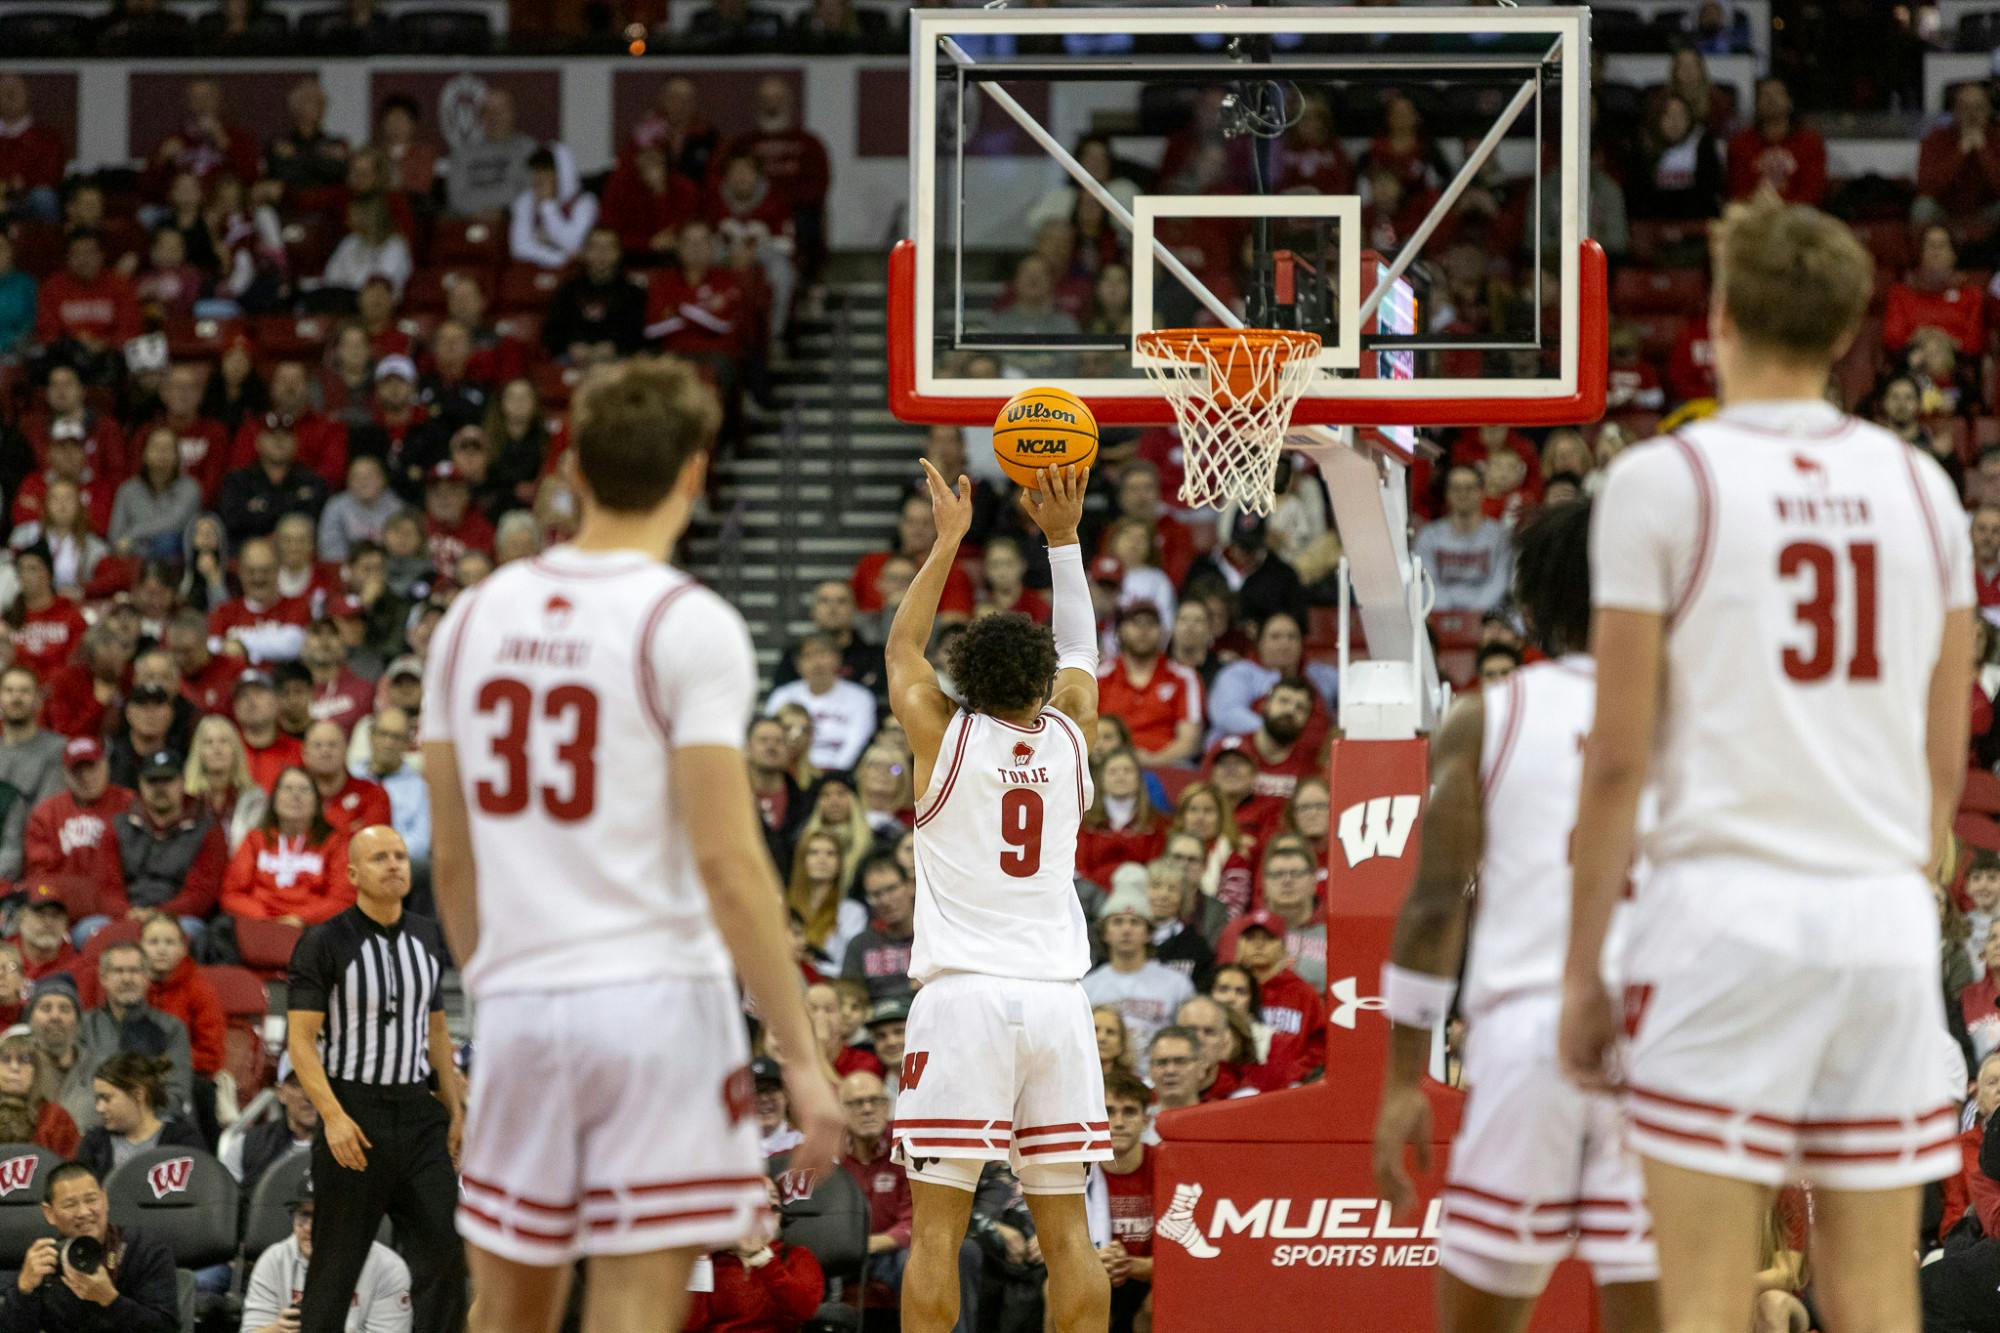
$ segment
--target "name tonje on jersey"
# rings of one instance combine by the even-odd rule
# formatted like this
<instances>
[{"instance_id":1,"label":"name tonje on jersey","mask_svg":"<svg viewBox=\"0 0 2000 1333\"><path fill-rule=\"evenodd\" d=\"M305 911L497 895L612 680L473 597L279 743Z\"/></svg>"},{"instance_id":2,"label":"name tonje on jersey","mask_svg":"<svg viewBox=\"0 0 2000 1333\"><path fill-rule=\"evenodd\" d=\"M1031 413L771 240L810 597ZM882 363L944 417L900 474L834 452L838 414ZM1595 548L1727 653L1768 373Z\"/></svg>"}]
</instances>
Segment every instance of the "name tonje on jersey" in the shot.
<instances>
[{"instance_id":1,"label":"name tonje on jersey","mask_svg":"<svg viewBox=\"0 0 2000 1333\"><path fill-rule=\"evenodd\" d=\"M1011 768L995 768L995 772L1002 784L1026 785L1047 783L1049 779L1047 768L1042 766L1031 767L1035 753L1034 747L1024 742L1017 742L1012 749Z\"/></svg>"}]
</instances>

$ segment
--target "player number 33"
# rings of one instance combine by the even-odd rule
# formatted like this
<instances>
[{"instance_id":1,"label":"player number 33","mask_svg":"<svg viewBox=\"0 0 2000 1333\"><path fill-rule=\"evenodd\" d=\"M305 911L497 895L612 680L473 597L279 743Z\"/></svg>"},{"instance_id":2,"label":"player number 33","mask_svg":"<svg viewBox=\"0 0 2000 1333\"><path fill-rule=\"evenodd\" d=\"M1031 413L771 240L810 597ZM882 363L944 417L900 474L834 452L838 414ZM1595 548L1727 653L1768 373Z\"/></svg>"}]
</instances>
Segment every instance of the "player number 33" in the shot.
<instances>
[{"instance_id":1,"label":"player number 33","mask_svg":"<svg viewBox=\"0 0 2000 1333\"><path fill-rule=\"evenodd\" d=\"M525 812L533 795L538 795L544 812L556 822L574 822L588 818L595 806L599 699L591 688L573 683L551 687L538 701L528 683L511 677L486 680L476 696L476 709L481 719L501 718L500 727L492 736L491 753L500 766L499 782L483 776L475 785L475 802L484 814L511 817ZM560 729L553 758L567 771L567 782L544 784L532 793L529 772L529 733L537 722Z\"/></svg>"}]
</instances>

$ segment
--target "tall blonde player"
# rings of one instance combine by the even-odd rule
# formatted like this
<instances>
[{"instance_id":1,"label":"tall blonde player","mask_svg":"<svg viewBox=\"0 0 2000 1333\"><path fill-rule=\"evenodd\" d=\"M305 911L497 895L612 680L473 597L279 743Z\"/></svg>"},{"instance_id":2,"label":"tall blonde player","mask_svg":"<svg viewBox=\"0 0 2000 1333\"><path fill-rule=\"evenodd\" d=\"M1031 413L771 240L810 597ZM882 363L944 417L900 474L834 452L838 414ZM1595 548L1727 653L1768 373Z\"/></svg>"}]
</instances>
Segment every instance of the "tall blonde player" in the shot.
<instances>
[{"instance_id":1,"label":"tall blonde player","mask_svg":"<svg viewBox=\"0 0 2000 1333\"><path fill-rule=\"evenodd\" d=\"M1620 1079L1631 1141L1643 1156L1660 1257L1664 1325L1675 1333L1741 1330L1751 1308L1761 1225L1775 1185L1800 1176L1815 1184L1815 1290L1829 1326L1845 1333L1915 1333L1918 1317L1913 1251L1920 1185L1958 1170L1957 1107L1932 1071L1944 1017L1936 973L1938 927L1926 870L1947 836L1966 764L1974 595L1967 529L1952 487L1931 458L1823 401L1829 366L1849 345L1869 299L1873 265L1843 224L1771 197L1732 209L1718 228L1710 326L1723 405L1717 416L1625 453L1612 467L1595 513L1592 552L1599 689L1580 796L1561 1047L1572 1075L1599 1088ZM1624 958L1622 1070L1608 1061L1622 1021L1597 974L1598 955L1634 849L1635 807L1649 778L1659 798Z\"/></svg>"},{"instance_id":2,"label":"tall blonde player","mask_svg":"<svg viewBox=\"0 0 2000 1333\"><path fill-rule=\"evenodd\" d=\"M1014 613L977 620L953 645L949 669L960 703L943 692L925 656L940 595L971 520L971 486L961 477L955 490L925 461L937 540L897 612L885 649L891 702L915 755L917 899L910 975L920 986L909 1014L895 1128L895 1152L909 1170L915 1225L901 1296L904 1333L946 1333L959 1318L958 1257L985 1162L1010 1161L1026 1195L1048 1271L1048 1306L1057 1333L1102 1333L1109 1316L1109 1281L1089 1237L1084 1197L1087 1163L1113 1157L1090 1006L1079 982L1089 966L1088 939L1074 884L1076 836L1093 793L1087 751L1097 717L1095 623L1077 535L1089 469L1050 468L1022 503L1047 537L1054 597L1050 629Z\"/></svg>"},{"instance_id":3,"label":"tall blonde player","mask_svg":"<svg viewBox=\"0 0 2000 1333\"><path fill-rule=\"evenodd\" d=\"M583 1325L593 1333L640 1333L681 1327L688 1274L698 1253L735 1242L765 1218L766 1196L735 964L767 1027L804 1141L793 1153L802 1171L826 1166L839 1137L839 1111L822 1076L740 747L757 680L748 633L734 609L667 562L701 489L718 413L713 395L685 364L632 363L587 386L575 409L574 475L584 514L575 541L503 568L456 600L439 629L426 684L424 753L434 821L435 890L444 927L477 1005L479 1057L463 1154L458 1228L469 1244L476 1333L541 1333L557 1326L576 1257L590 1261Z\"/></svg>"}]
</instances>

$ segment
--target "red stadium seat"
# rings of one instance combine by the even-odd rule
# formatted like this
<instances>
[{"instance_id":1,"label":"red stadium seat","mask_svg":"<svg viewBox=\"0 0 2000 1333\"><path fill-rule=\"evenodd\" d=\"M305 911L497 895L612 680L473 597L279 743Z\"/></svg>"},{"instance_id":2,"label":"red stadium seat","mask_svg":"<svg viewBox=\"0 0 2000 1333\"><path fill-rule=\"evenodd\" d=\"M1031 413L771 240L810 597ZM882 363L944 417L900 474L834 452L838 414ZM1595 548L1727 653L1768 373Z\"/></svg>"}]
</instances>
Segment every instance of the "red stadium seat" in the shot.
<instances>
[{"instance_id":1,"label":"red stadium seat","mask_svg":"<svg viewBox=\"0 0 2000 1333\"><path fill-rule=\"evenodd\" d=\"M446 308L450 285L461 277L474 278L489 292L493 288L494 271L490 265L461 263L452 265L416 270L406 288L403 302L405 310L413 313L424 312L442 314Z\"/></svg>"},{"instance_id":2,"label":"red stadium seat","mask_svg":"<svg viewBox=\"0 0 2000 1333\"><path fill-rule=\"evenodd\" d=\"M561 272L516 264L501 271L495 309L505 312L545 310L565 275Z\"/></svg>"},{"instance_id":3,"label":"red stadium seat","mask_svg":"<svg viewBox=\"0 0 2000 1333\"><path fill-rule=\"evenodd\" d=\"M226 344L244 329L240 320L203 319L170 319L165 327L171 357L176 360L208 360L218 358Z\"/></svg>"},{"instance_id":4,"label":"red stadium seat","mask_svg":"<svg viewBox=\"0 0 2000 1333\"><path fill-rule=\"evenodd\" d=\"M239 955L247 968L263 976L283 975L288 968L292 954L303 932L297 927L274 921L254 919L239 919L235 925Z\"/></svg>"},{"instance_id":5,"label":"red stadium seat","mask_svg":"<svg viewBox=\"0 0 2000 1333\"><path fill-rule=\"evenodd\" d=\"M304 275L316 275L322 273L340 238L339 226L331 219L319 214L306 214L286 221L279 232L293 273Z\"/></svg>"},{"instance_id":6,"label":"red stadium seat","mask_svg":"<svg viewBox=\"0 0 2000 1333\"><path fill-rule=\"evenodd\" d=\"M2000 823L1985 815L1972 813L1961 813L1955 818L1954 831L1959 840L1976 849L2000 852Z\"/></svg>"},{"instance_id":7,"label":"red stadium seat","mask_svg":"<svg viewBox=\"0 0 2000 1333\"><path fill-rule=\"evenodd\" d=\"M250 1018L260 1022L269 1011L269 999L263 982L245 968L226 965L209 965L199 969L214 987L225 1012L230 1018Z\"/></svg>"},{"instance_id":8,"label":"red stadium seat","mask_svg":"<svg viewBox=\"0 0 2000 1333\"><path fill-rule=\"evenodd\" d=\"M1707 308L1708 288L1706 275L1698 268L1658 269L1625 268L1614 276L1611 307L1620 314L1675 314L1691 317L1703 314Z\"/></svg>"},{"instance_id":9,"label":"red stadium seat","mask_svg":"<svg viewBox=\"0 0 2000 1333\"><path fill-rule=\"evenodd\" d=\"M1967 774L1960 802L1960 812L1973 813L1991 816L2000 815L2000 778L1985 769L1971 768Z\"/></svg>"},{"instance_id":10,"label":"red stadium seat","mask_svg":"<svg viewBox=\"0 0 2000 1333\"><path fill-rule=\"evenodd\" d=\"M60 223L23 222L14 227L12 235L15 250L14 263L17 269L39 278L47 276L63 266L64 240Z\"/></svg>"},{"instance_id":11,"label":"red stadium seat","mask_svg":"<svg viewBox=\"0 0 2000 1333\"><path fill-rule=\"evenodd\" d=\"M539 347L543 317L539 312L522 311L501 315L493 320L494 328L504 336L515 339L534 347Z\"/></svg>"},{"instance_id":12,"label":"red stadium seat","mask_svg":"<svg viewBox=\"0 0 2000 1333\"><path fill-rule=\"evenodd\" d=\"M201 972L215 989L226 1015L224 1067L236 1081L238 1103L244 1104L271 1082L272 1062L264 1037L263 1023L270 1011L269 998L262 979L244 967L220 965L201 967Z\"/></svg>"},{"instance_id":13,"label":"red stadium seat","mask_svg":"<svg viewBox=\"0 0 2000 1333\"><path fill-rule=\"evenodd\" d=\"M478 220L439 218L434 224L429 244L428 263L437 266L496 266L506 259L504 230L499 224Z\"/></svg>"},{"instance_id":14,"label":"red stadium seat","mask_svg":"<svg viewBox=\"0 0 2000 1333\"><path fill-rule=\"evenodd\" d=\"M251 324L251 335L256 357L261 362L285 360L316 360L334 329L334 321L317 316L297 317L285 315L257 317Z\"/></svg>"}]
</instances>

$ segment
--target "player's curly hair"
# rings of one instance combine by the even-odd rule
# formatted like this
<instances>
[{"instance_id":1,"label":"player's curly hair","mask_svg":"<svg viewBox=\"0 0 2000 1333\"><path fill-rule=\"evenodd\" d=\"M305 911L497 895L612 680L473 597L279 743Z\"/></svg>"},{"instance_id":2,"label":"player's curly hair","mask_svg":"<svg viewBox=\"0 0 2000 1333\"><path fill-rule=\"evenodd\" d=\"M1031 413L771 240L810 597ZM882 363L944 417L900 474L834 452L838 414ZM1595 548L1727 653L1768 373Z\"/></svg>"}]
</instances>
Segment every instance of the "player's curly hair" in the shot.
<instances>
[{"instance_id":1,"label":"player's curly hair","mask_svg":"<svg viewBox=\"0 0 2000 1333\"><path fill-rule=\"evenodd\" d=\"M987 616L972 623L948 646L946 668L967 709L986 714L1013 712L1039 704L1046 698L1056 670L1057 656L1052 632L1023 614L1011 612Z\"/></svg>"},{"instance_id":2,"label":"player's curly hair","mask_svg":"<svg viewBox=\"0 0 2000 1333\"><path fill-rule=\"evenodd\" d=\"M1588 647L1592 612L1588 542L1592 502L1580 500L1548 506L1518 532L1515 541L1515 599L1538 646L1552 655L1584 651Z\"/></svg>"}]
</instances>

